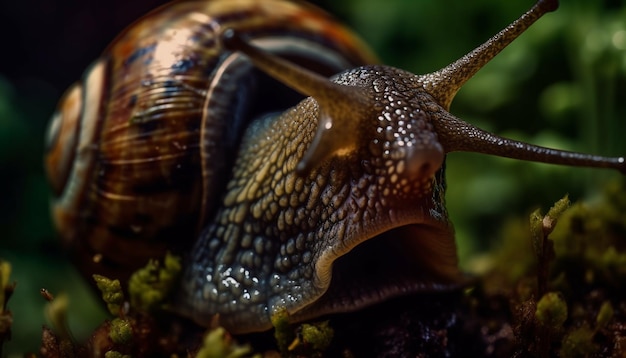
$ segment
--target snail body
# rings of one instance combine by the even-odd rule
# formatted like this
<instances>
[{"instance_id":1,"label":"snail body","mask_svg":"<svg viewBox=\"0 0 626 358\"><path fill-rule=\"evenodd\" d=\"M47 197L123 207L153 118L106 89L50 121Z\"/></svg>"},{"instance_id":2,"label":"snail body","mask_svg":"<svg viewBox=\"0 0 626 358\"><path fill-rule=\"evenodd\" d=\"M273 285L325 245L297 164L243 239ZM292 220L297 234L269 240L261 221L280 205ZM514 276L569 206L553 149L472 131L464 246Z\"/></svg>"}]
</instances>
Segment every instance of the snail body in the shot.
<instances>
[{"instance_id":1,"label":"snail body","mask_svg":"<svg viewBox=\"0 0 626 358\"><path fill-rule=\"evenodd\" d=\"M614 168L626 173L624 158L608 158L548 149L499 137L467 124L447 112L455 93L470 77L544 13L556 9L556 1L540 0L532 9L477 49L435 73L418 76L389 66L368 65L376 60L351 32L306 5L274 0L242 3L231 9L232 0L178 3L157 11L126 31L85 76L84 89L70 89L50 127L47 167L58 202L52 208L59 231L89 265L95 253L126 271L148 257L158 257L166 248L193 242L174 309L206 326L217 313L222 324L235 333L265 330L271 327L270 317L277 309L286 309L293 320L302 320L330 313L350 311L402 294L450 289L462 285L465 276L458 270L454 233L445 208L444 162L446 153L463 150L552 163ZM277 81L306 96L301 102L284 100L293 93L273 86L254 91L250 81L268 85ZM278 103L258 105L255 96L268 93L279 99ZM285 15L257 15L262 8L284 7ZM283 104L288 103L281 113L273 113Z\"/></svg>"}]
</instances>

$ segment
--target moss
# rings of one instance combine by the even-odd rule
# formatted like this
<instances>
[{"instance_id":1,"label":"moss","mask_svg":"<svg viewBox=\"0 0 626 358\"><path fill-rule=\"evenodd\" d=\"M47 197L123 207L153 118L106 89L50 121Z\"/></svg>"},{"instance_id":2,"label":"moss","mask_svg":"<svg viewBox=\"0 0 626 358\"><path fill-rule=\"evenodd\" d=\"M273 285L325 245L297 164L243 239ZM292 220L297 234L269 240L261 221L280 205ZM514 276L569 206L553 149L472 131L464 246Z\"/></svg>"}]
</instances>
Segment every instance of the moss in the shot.
<instances>
[{"instance_id":1,"label":"moss","mask_svg":"<svg viewBox=\"0 0 626 358\"><path fill-rule=\"evenodd\" d=\"M6 305L11 294L6 289L11 286L10 282L11 268L11 263L1 260L0 261L0 313L3 313L6 309Z\"/></svg>"},{"instance_id":2,"label":"moss","mask_svg":"<svg viewBox=\"0 0 626 358\"><path fill-rule=\"evenodd\" d=\"M323 356L325 352L330 345L334 335L334 329L330 326L329 321L306 323L295 325L290 324L288 312L284 309L279 309L272 315L271 320L274 327L274 337L281 356L286 357L314 357Z\"/></svg>"},{"instance_id":3,"label":"moss","mask_svg":"<svg viewBox=\"0 0 626 358\"><path fill-rule=\"evenodd\" d=\"M560 353L562 357L585 357L598 352L600 348L594 340L599 334L601 330L608 327L609 323L614 318L614 311L610 301L604 301L600 307L594 322L595 326L592 327L589 323L584 322L578 327L574 327L563 337ZM616 353L612 356L619 356Z\"/></svg>"},{"instance_id":4,"label":"moss","mask_svg":"<svg viewBox=\"0 0 626 358\"><path fill-rule=\"evenodd\" d=\"M530 228L533 245L537 259L537 277L538 295L544 295L548 289L548 283L550 272L550 265L556 256L553 241L548 238L555 228L560 216L570 207L570 202L567 195L555 203L545 216L541 216L540 209L533 212L530 217Z\"/></svg>"},{"instance_id":5,"label":"moss","mask_svg":"<svg viewBox=\"0 0 626 358\"><path fill-rule=\"evenodd\" d=\"M274 328L274 336L281 356L286 357L309 357L322 355L330 345L333 338L334 332L328 321L309 323L305 323L297 325L293 325L289 323L289 313L284 309L278 309L271 317L272 324Z\"/></svg>"},{"instance_id":6,"label":"moss","mask_svg":"<svg viewBox=\"0 0 626 358\"><path fill-rule=\"evenodd\" d=\"M560 352L560 357L587 357L597 351L598 347L594 344L593 339L595 332L586 323L584 325L569 332L564 338L562 342L562 346Z\"/></svg>"},{"instance_id":7,"label":"moss","mask_svg":"<svg viewBox=\"0 0 626 358\"><path fill-rule=\"evenodd\" d=\"M124 302L124 296L121 285L120 281L116 279L112 280L103 276L99 275L93 275L93 279L94 279L98 288L102 294L102 298L107 305L107 307L110 313L115 316L119 316L121 308Z\"/></svg>"},{"instance_id":8,"label":"moss","mask_svg":"<svg viewBox=\"0 0 626 358\"><path fill-rule=\"evenodd\" d=\"M625 189L617 190L615 185L610 185L604 194L602 200L591 203L579 203L575 205L564 215L563 222L555 231L553 237L555 248L559 254L554 266L557 272L563 272L568 276L567 288L575 292L574 286L583 287L602 287L610 293L618 294L626 280L626 246L623 240L626 235L626 207L624 203L626 199Z\"/></svg>"},{"instance_id":9,"label":"moss","mask_svg":"<svg viewBox=\"0 0 626 358\"><path fill-rule=\"evenodd\" d=\"M45 315L52 326L56 334L64 341L74 342L73 336L69 327L67 315L68 315L69 297L65 294L60 294L54 299L50 294L50 301L46 304L45 311Z\"/></svg>"},{"instance_id":10,"label":"moss","mask_svg":"<svg viewBox=\"0 0 626 358\"><path fill-rule=\"evenodd\" d=\"M13 315L7 308L8 302L15 288L15 283L10 283L11 267L11 263L1 260L0 261L0 354L2 351L3 343L11 339L11 329L13 322Z\"/></svg>"},{"instance_id":11,"label":"moss","mask_svg":"<svg viewBox=\"0 0 626 358\"><path fill-rule=\"evenodd\" d=\"M442 301L442 312L436 313L413 310L415 297L407 297L397 305L392 302L380 305L382 313L371 324L381 324L376 332L367 321L357 325L341 323L336 319L316 323L290 324L287 310L277 310L271 318L274 329L274 342L266 337L260 347L271 354L276 347L283 357L312 357L348 355L352 352L370 353L358 345L388 346L390 350L463 353L470 347L472 353L511 356L583 356L611 352L619 355L626 341L619 330L625 324L623 314L614 308L626 305L626 298L621 289L626 269L626 245L622 242L626 233L626 194L612 187L602 199L591 203L569 205L567 197L560 200L544 216L537 210L524 225L522 220L509 221L505 245L490 258L491 270L481 278L480 284L454 299ZM154 260L134 274L129 283L130 306L126 302L119 282L98 275L94 278L110 311L118 317L100 326L87 344L77 344L54 323L56 334L49 330L44 337L46 356L80 354L87 351L100 352L110 357L145 356L156 352L181 355L196 350L198 357L238 357L251 355L252 346L240 344L221 327L213 328L203 335L198 335L198 328L173 317L163 320L154 313L167 312L168 299L181 270L180 259L169 255L161 261ZM62 317L67 308L60 296L55 301L61 315L52 322L67 322ZM468 346L470 332L473 343L478 338L487 348ZM364 338L383 340L371 344ZM427 312L433 315L431 322L425 319ZM433 343L424 348L425 341Z\"/></svg>"},{"instance_id":12,"label":"moss","mask_svg":"<svg viewBox=\"0 0 626 358\"><path fill-rule=\"evenodd\" d=\"M568 208L567 197L561 200L543 217L539 211L532 212L530 220L530 243L526 244L534 250L535 262L524 257L531 251L518 249L524 245L517 226L502 235L516 240L507 242L505 247L494 253L492 270L484 278L483 287L499 286L499 292L507 295L511 301L513 324L517 333L517 354L527 354L543 356L586 356L599 352L601 346L604 352L619 351L620 344L624 339L618 328L625 324L623 315L615 313L614 304L621 306L626 304L623 286L626 278L626 181L620 180L608 186L602 196L592 201L575 203ZM502 280L512 271L517 272L517 280ZM496 291L487 291L487 300L491 299ZM517 259L510 253L517 251ZM533 310L533 315L523 314Z\"/></svg>"},{"instance_id":13,"label":"moss","mask_svg":"<svg viewBox=\"0 0 626 358\"><path fill-rule=\"evenodd\" d=\"M596 319L596 325L597 329L603 328L607 326L609 322L613 317L614 315L614 310L610 301L605 301L600 308L599 312Z\"/></svg>"},{"instance_id":14,"label":"moss","mask_svg":"<svg viewBox=\"0 0 626 358\"><path fill-rule=\"evenodd\" d=\"M133 335L133 330L130 322L127 320L119 318L116 318L111 321L110 326L109 336L114 344L125 344L131 342Z\"/></svg>"},{"instance_id":15,"label":"moss","mask_svg":"<svg viewBox=\"0 0 626 358\"><path fill-rule=\"evenodd\" d=\"M287 310L278 310L271 316L275 342L264 341L261 348L270 353L276 347L283 357L315 357L370 352L357 346L371 344L362 338L383 339L373 346L389 344L389 349L425 350L419 341L437 339L425 352L448 352L465 353L469 343L464 339L473 331L472 341L490 342L485 349L470 345L473 354L501 353L505 356L584 356L607 352L609 346L617 353L626 339L616 330L624 324L622 314L613 310L626 304L626 298L620 289L626 263L626 244L622 243L626 230L624 193L613 188L603 199L591 203L570 205L567 197L560 200L544 216L537 210L524 225L522 220L511 221L505 234L506 244L490 258L492 268L474 289L468 290L457 300L451 300L441 307L448 314L434 313L431 322L424 321L426 312L408 309L416 304L409 298L405 298L406 308L391 303L380 305L385 312L376 321L390 319L391 325L384 324L371 333L368 324L348 325L335 321L291 325ZM154 351L191 352L189 342L177 341L182 336L178 329L160 331L160 322L154 319L155 310L166 307L171 288L180 272L180 260L169 256L161 262L152 261L134 274L129 284L131 304L122 318L115 319L101 329L113 343L105 352L137 356ZM223 328L216 327L198 339L197 357L231 357L248 356L253 350L250 346L237 343ZM124 298L116 281L98 277L106 303L121 308ZM154 343L172 340L172 344L164 348ZM418 333L418 326L425 332L434 332L432 336ZM405 334L414 337L403 341ZM453 322L466 322L458 326Z\"/></svg>"},{"instance_id":16,"label":"moss","mask_svg":"<svg viewBox=\"0 0 626 358\"><path fill-rule=\"evenodd\" d=\"M204 338L202 347L200 348L195 357L198 358L235 358L247 356L250 356L251 348L246 345L238 345L223 327L219 327L209 331Z\"/></svg>"},{"instance_id":17,"label":"moss","mask_svg":"<svg viewBox=\"0 0 626 358\"><path fill-rule=\"evenodd\" d=\"M180 258L167 253L162 263L156 260L150 260L145 267L136 271L131 277L128 286L131 307L136 310L147 312L152 311L164 305L174 286L181 272L182 268Z\"/></svg>"},{"instance_id":18,"label":"moss","mask_svg":"<svg viewBox=\"0 0 626 358\"><path fill-rule=\"evenodd\" d=\"M289 322L289 317L288 313L286 309L282 308L275 311L271 316L271 321L274 328L274 337L276 341L279 351L285 356L289 351L289 347L291 343L295 338L295 334L292 327Z\"/></svg>"},{"instance_id":19,"label":"moss","mask_svg":"<svg viewBox=\"0 0 626 358\"><path fill-rule=\"evenodd\" d=\"M310 324L303 324L301 327L301 340L303 344L309 346L314 351L319 352L323 352L329 347L332 340L334 334L334 330L329 326L329 321L318 322L320 323Z\"/></svg>"},{"instance_id":20,"label":"moss","mask_svg":"<svg viewBox=\"0 0 626 358\"><path fill-rule=\"evenodd\" d=\"M125 355L119 352L115 351L109 351L105 353L104 357L107 358L131 358L131 356L129 355Z\"/></svg>"},{"instance_id":21,"label":"moss","mask_svg":"<svg viewBox=\"0 0 626 358\"><path fill-rule=\"evenodd\" d=\"M568 317L568 311L567 304L561 294L557 292L548 292L538 301L535 316L538 321L543 325L553 330L559 330Z\"/></svg>"}]
</instances>

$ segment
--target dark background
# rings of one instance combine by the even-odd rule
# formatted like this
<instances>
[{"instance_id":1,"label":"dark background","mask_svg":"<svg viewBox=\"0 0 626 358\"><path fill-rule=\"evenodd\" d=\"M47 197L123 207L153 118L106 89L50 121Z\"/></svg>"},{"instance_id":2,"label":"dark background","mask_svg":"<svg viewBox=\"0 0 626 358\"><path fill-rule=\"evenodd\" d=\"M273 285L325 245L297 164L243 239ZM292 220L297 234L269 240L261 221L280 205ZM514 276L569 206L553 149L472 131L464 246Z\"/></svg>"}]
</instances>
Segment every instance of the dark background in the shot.
<instances>
[{"instance_id":1,"label":"dark background","mask_svg":"<svg viewBox=\"0 0 626 358\"><path fill-rule=\"evenodd\" d=\"M40 0L18 1L3 0L0 4L0 31L2 42L0 54L0 247L0 257L12 262L19 290L10 305L16 320L13 342L5 349L5 353L36 349L39 331L44 320L39 288L46 287L53 293L68 292L71 299L70 324L79 339L98 319L97 306L77 304L92 299L57 245L48 214L48 189L41 167L45 126L61 94L102 51L118 32L146 12L164 2L155 0L63 1ZM626 155L626 7L624 1L562 0L559 11L547 15L466 85L453 104L452 112L465 120L497 133L548 146L608 155ZM499 0L462 1L352 0L315 2L354 28L374 49L384 63L419 73L430 72L446 65L478 45L530 7L531 1L503 2ZM618 174L609 171L565 168L468 154L455 153L448 157L448 207L456 227L464 266L472 268L471 253L498 243L500 228L515 217L525 218L530 211L539 206L546 208L567 192L574 199L592 199L607 181L619 178Z\"/></svg>"}]
</instances>

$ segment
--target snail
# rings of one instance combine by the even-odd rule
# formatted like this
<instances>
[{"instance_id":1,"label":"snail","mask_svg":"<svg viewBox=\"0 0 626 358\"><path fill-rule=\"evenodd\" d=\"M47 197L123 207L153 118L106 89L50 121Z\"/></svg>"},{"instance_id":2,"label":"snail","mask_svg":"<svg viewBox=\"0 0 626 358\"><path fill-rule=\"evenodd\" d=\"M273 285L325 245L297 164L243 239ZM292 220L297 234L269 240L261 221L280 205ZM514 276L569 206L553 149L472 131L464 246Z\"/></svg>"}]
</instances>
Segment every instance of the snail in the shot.
<instances>
[{"instance_id":1,"label":"snail","mask_svg":"<svg viewBox=\"0 0 626 358\"><path fill-rule=\"evenodd\" d=\"M464 83L542 15L558 8L556 0L539 0L530 10L482 45L441 70L423 76L376 63L371 51L350 31L310 5L279 0L218 0L197 2L177 2L155 10L125 31L84 75L83 81L68 90L51 122L47 138L46 166L55 197L52 201L53 220L66 243L75 251L81 266L90 273L110 269L122 274L169 249L188 250L184 273L172 309L206 326L215 318L234 334L271 329L271 317L278 309L287 311L291 320L301 321L332 313L353 311L403 294L460 288L467 280L458 267L453 228L445 209L445 156L452 151L470 151L548 163L616 169L626 174L624 157L605 157L549 149L500 137L461 121L447 111L455 94Z\"/></svg>"}]
</instances>

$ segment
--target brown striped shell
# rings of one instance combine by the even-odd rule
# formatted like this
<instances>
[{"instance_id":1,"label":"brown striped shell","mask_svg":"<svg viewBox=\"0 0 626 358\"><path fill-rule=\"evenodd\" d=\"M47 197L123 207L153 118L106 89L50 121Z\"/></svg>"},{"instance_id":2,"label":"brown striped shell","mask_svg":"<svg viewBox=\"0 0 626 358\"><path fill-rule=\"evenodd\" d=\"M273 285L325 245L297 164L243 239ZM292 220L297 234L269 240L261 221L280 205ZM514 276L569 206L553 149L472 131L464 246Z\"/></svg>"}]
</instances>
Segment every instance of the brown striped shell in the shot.
<instances>
[{"instance_id":1,"label":"brown striped shell","mask_svg":"<svg viewBox=\"0 0 626 358\"><path fill-rule=\"evenodd\" d=\"M54 221L66 243L76 251L85 271L125 276L148 259L162 256L165 250L180 251L191 243L214 209L216 196L225 180L224 168L231 164L240 133L249 119L262 113L280 110L296 103L298 97L257 74L249 63L239 55L224 51L216 42L216 33L221 27L228 26L244 33L262 47L290 58L294 61L327 75L361 64L374 62L373 56L357 38L323 12L311 6L279 0L215 0L210 1L178 2L158 9L138 21L119 36L85 74L83 80L67 91L49 127L45 164L55 195L52 205Z\"/></svg>"}]
</instances>

